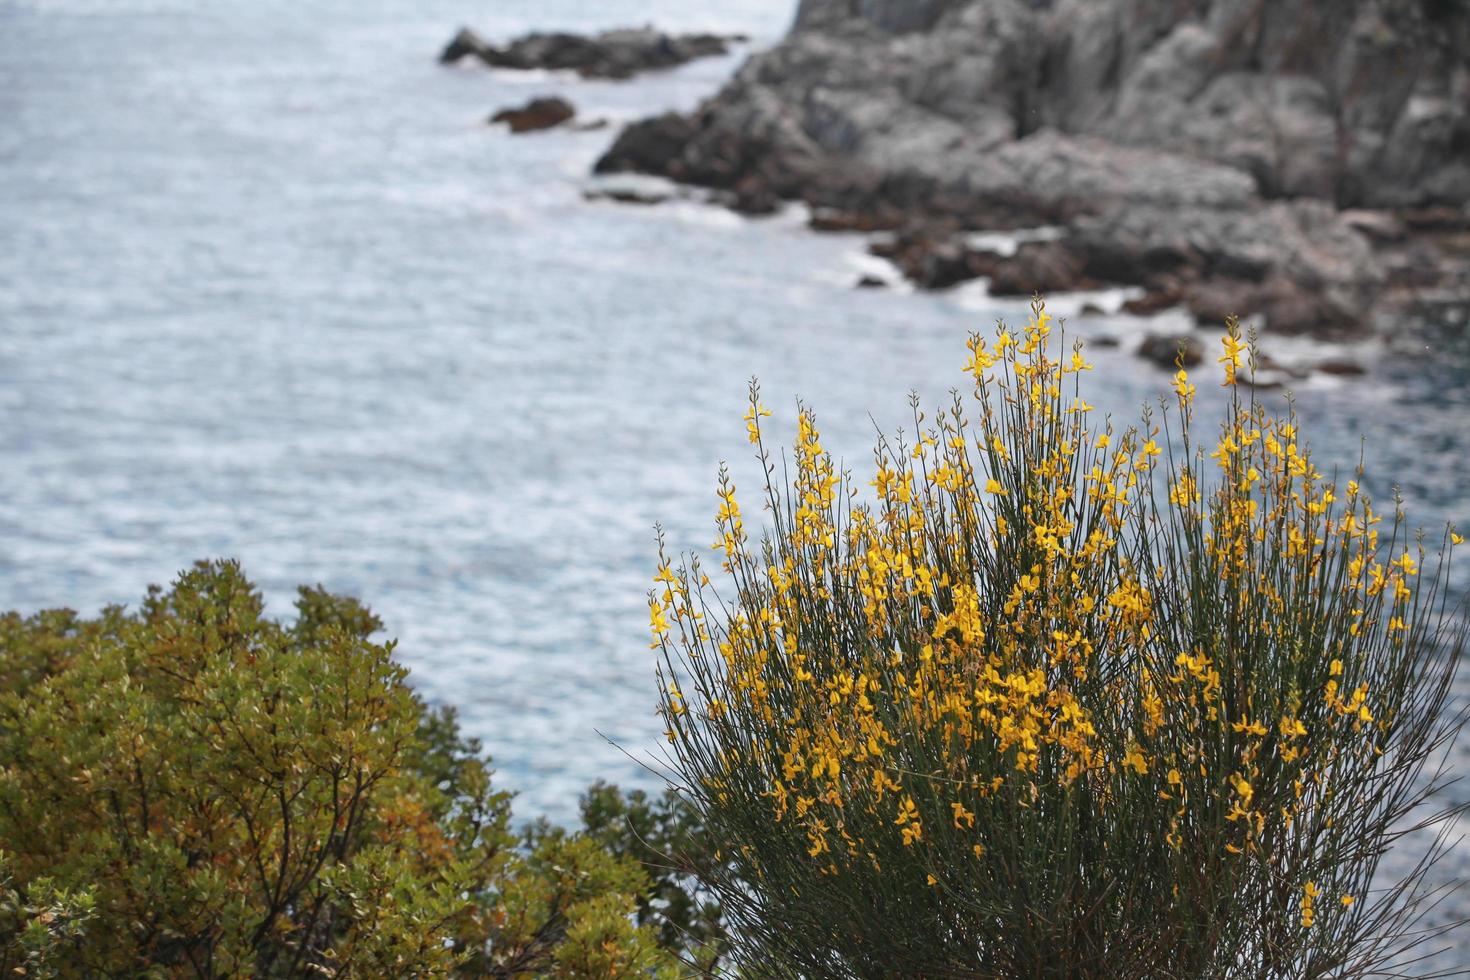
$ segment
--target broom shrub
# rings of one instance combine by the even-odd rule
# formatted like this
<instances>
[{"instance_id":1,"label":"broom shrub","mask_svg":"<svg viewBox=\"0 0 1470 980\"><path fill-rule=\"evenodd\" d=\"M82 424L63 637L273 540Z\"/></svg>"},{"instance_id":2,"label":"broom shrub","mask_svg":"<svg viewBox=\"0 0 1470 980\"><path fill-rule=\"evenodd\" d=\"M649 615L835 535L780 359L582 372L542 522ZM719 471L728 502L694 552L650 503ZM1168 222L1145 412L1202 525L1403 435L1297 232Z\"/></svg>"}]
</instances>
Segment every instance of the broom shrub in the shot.
<instances>
[{"instance_id":1,"label":"broom shrub","mask_svg":"<svg viewBox=\"0 0 1470 980\"><path fill-rule=\"evenodd\" d=\"M1433 973L1431 954L1447 941L1422 918L1439 895L1424 876L1447 843L1441 834L1403 875L1382 875L1381 858L1405 834L1445 828L1460 808L1434 802L1445 775L1433 766L1464 721L1448 698L1465 632L1447 591L1449 553L1463 540L1451 527L1434 543L1408 534L1401 509L1381 517L1360 483L1320 473L1293 412L1275 416L1243 383L1255 357L1233 320L1221 343L1228 414L1206 439L1194 417L1195 382L1181 367L1158 410L1121 430L1086 403L1081 379L1091 367L1037 301L1025 328L969 341L971 388L929 419L915 406L912 438L879 439L866 487L832 461L809 408L800 407L791 459L779 467L767 447L759 392L753 382L746 426L765 472L763 533L753 539L728 472L720 473L716 585L696 555L674 562L663 549L649 604L673 776L719 850L699 870L731 924L734 960L760 977L1303 978Z\"/></svg>"}]
</instances>

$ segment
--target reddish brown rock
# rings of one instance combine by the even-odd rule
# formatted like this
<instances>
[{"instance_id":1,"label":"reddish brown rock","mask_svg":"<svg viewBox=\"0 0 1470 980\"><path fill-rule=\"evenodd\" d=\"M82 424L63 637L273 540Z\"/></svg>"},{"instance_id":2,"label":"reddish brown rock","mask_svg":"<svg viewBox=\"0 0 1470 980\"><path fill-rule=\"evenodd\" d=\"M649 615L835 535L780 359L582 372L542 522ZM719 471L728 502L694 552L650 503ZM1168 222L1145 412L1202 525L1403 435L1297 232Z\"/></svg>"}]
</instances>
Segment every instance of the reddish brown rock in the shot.
<instances>
[{"instance_id":1,"label":"reddish brown rock","mask_svg":"<svg viewBox=\"0 0 1470 980\"><path fill-rule=\"evenodd\" d=\"M562 98L550 97L534 99L521 108L507 108L501 110L491 117L491 123L506 123L512 133L522 133L549 129L563 124L575 116L575 108Z\"/></svg>"},{"instance_id":2,"label":"reddish brown rock","mask_svg":"<svg viewBox=\"0 0 1470 980\"><path fill-rule=\"evenodd\" d=\"M1176 289L1150 291L1141 296L1126 300L1121 306L1122 312L1137 316L1151 316L1180 304L1183 299L1182 291Z\"/></svg>"}]
</instances>

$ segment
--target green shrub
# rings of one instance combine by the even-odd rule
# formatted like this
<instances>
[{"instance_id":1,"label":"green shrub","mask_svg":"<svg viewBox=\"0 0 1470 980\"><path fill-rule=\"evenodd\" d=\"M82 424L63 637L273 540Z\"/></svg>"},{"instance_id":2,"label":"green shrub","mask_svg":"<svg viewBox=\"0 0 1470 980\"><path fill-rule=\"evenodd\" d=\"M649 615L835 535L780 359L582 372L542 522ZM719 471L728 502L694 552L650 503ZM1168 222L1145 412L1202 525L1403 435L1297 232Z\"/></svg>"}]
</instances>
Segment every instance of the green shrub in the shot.
<instances>
[{"instance_id":1,"label":"green shrub","mask_svg":"<svg viewBox=\"0 0 1470 980\"><path fill-rule=\"evenodd\" d=\"M663 552L650 607L673 765L711 839L725 846L700 874L731 920L735 959L762 977L986 977L1149 978L1366 976L1435 948L1417 918L1432 897L1421 863L1386 890L1373 878L1386 849L1415 824L1443 827L1453 813L1418 809L1438 784L1424 764L1452 741L1463 719L1443 710L1465 634L1446 602L1446 557L1461 538L1450 529L1430 570L1422 537L1408 540L1400 512L1384 527L1357 482L1328 480L1316 469L1294 417L1277 418L1235 385L1246 347L1232 322L1222 358L1232 409L1208 447L1193 435L1194 385L1181 369L1159 415L1123 432L1094 421L1078 380L1088 368L1078 347L1067 350L1038 302L1026 330L970 341L978 425L966 417L962 394L930 421L915 408L913 443L879 441L869 497L833 464L809 410L801 409L789 483L766 450L755 386L746 423L766 473L767 532L753 544L729 476L721 475L717 545L731 586L722 601L695 558L675 569Z\"/></svg>"},{"instance_id":2,"label":"green shrub","mask_svg":"<svg viewBox=\"0 0 1470 980\"><path fill-rule=\"evenodd\" d=\"M649 883L637 862L613 855L594 837L545 829L521 839L510 828L510 794L494 790L478 745L459 736L452 713L428 710L407 688L391 647L368 639L381 625L362 605L318 590L302 589L296 622L287 625L265 618L260 597L232 562L187 571L167 592L154 588L135 613L112 607L93 620L65 611L0 617L0 963L6 973L76 977L120 976L401 977L457 974L508 978L670 975L676 961L634 917Z\"/></svg>"},{"instance_id":3,"label":"green shrub","mask_svg":"<svg viewBox=\"0 0 1470 980\"><path fill-rule=\"evenodd\" d=\"M638 922L657 926L662 946L679 951L688 965L704 976L718 973L728 948L727 925L718 901L699 887L697 869L712 859L719 848L687 799L671 788L653 798L640 789L624 793L616 787L599 781L583 797L580 808L585 830L611 853L643 864L651 879L651 886L638 900Z\"/></svg>"}]
</instances>

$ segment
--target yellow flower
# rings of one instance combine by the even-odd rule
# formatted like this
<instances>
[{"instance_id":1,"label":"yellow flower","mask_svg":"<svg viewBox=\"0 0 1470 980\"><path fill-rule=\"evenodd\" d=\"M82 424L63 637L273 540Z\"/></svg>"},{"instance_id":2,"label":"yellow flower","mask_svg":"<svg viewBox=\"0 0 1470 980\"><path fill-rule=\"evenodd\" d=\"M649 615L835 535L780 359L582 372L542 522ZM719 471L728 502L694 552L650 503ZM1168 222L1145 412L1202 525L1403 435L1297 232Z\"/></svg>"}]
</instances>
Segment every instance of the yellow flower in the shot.
<instances>
[{"instance_id":1,"label":"yellow flower","mask_svg":"<svg viewBox=\"0 0 1470 980\"><path fill-rule=\"evenodd\" d=\"M661 637L669 632L670 626L664 614L664 610L656 598L649 600L651 630L656 637Z\"/></svg>"},{"instance_id":2,"label":"yellow flower","mask_svg":"<svg viewBox=\"0 0 1470 980\"><path fill-rule=\"evenodd\" d=\"M1263 736L1267 734L1267 730L1264 725L1250 720L1247 716L1242 715L1241 721L1232 724L1233 731L1240 733L1244 733L1256 736Z\"/></svg>"},{"instance_id":3,"label":"yellow flower","mask_svg":"<svg viewBox=\"0 0 1470 980\"><path fill-rule=\"evenodd\" d=\"M764 406L753 402L748 409L744 417L747 424L748 437L751 444L759 443L759 417L769 417L772 413Z\"/></svg>"},{"instance_id":4,"label":"yellow flower","mask_svg":"<svg viewBox=\"0 0 1470 980\"><path fill-rule=\"evenodd\" d=\"M1305 884L1301 902L1301 924L1303 928L1311 928L1314 923L1314 900L1320 893L1314 882L1309 881Z\"/></svg>"},{"instance_id":5,"label":"yellow flower","mask_svg":"<svg viewBox=\"0 0 1470 980\"><path fill-rule=\"evenodd\" d=\"M966 371L974 376L978 382L986 369L995 364L998 358L986 350L986 345L984 339L976 335L971 337L968 345L973 355L971 360L966 366Z\"/></svg>"},{"instance_id":6,"label":"yellow flower","mask_svg":"<svg viewBox=\"0 0 1470 980\"><path fill-rule=\"evenodd\" d=\"M1189 382L1187 372L1181 368L1175 376L1173 383L1174 390L1179 400L1186 404L1192 400L1196 391L1195 386Z\"/></svg>"},{"instance_id":7,"label":"yellow flower","mask_svg":"<svg viewBox=\"0 0 1470 980\"><path fill-rule=\"evenodd\" d=\"M1235 336L1227 333L1222 339L1225 353L1216 360L1225 366L1225 380L1222 386L1233 386L1236 382L1236 371L1241 362L1241 354L1247 347Z\"/></svg>"}]
</instances>

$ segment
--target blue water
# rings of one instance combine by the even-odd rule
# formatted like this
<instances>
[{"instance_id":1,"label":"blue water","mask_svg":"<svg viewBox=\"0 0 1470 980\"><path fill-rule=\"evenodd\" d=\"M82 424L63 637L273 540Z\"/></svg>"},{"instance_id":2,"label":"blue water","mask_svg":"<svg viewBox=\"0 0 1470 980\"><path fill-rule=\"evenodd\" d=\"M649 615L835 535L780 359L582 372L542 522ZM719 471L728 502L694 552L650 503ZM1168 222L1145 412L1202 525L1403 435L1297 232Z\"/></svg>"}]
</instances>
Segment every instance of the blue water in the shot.
<instances>
[{"instance_id":1,"label":"blue water","mask_svg":"<svg viewBox=\"0 0 1470 980\"><path fill-rule=\"evenodd\" d=\"M654 567L653 525L662 521L674 549L704 549L712 538L716 465L730 457L742 487L754 488L741 419L746 379L759 374L786 441L797 396L817 407L829 447L861 467L875 429L902 424L910 388L932 403L960 381L966 332L1022 310L970 288L937 297L851 289L865 263L861 237L808 234L798 213L752 222L695 202L642 208L583 202L589 168L625 119L696 104L736 68L740 54L621 84L438 67L437 49L464 22L498 38L534 28L590 29L651 21L670 29L742 30L767 45L786 28L792 0L482 3L423 0L293 3L276 0L0 0L0 609L131 602L199 557L238 556L281 615L303 581L363 596L382 616L427 697L459 706L468 731L483 738L524 814L570 815L579 789L596 777L649 784L652 780L598 732L639 756L660 743L644 596ZM1402 324L1392 344L1354 351L1373 367L1367 379L1303 385L1296 398L1321 466L1351 467L1364 447L1379 492L1398 481L1416 521L1470 523L1470 349L1419 325ZM493 110L538 94L562 94L612 129L512 137L482 122ZM1091 402L1128 417L1168 379L1126 351L1097 350ZM1120 317L1077 326L1134 340L1147 327ZM1202 391L1207 415L1220 393Z\"/></svg>"}]
</instances>

